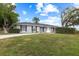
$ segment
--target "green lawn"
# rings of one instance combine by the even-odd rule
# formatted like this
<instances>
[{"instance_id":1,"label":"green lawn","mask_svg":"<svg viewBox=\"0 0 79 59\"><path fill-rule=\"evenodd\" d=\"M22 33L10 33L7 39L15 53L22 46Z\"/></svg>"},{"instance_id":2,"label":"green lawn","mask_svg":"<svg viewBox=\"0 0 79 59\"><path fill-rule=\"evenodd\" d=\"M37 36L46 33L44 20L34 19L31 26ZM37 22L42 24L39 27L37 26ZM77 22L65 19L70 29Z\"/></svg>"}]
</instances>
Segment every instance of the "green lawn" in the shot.
<instances>
[{"instance_id":1,"label":"green lawn","mask_svg":"<svg viewBox=\"0 0 79 59\"><path fill-rule=\"evenodd\" d=\"M31 35L18 37L12 38L1 40L0 41L0 55L20 55L18 56L26 55L26 56L30 55L31 57L31 55L36 56L36 55L40 56L38 55L45 56L50 56L55 55L53 56L59 55L57 56L64 55L79 55L79 35L75 35L63 34L34 34L36 35Z\"/></svg>"}]
</instances>

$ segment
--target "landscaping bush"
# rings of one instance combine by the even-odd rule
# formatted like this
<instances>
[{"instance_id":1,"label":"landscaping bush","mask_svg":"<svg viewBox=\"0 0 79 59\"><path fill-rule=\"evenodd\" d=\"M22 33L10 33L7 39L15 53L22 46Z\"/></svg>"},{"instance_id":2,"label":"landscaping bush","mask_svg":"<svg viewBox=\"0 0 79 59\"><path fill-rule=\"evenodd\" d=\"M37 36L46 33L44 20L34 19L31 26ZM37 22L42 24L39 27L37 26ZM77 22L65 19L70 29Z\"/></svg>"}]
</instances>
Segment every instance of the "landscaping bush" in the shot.
<instances>
[{"instance_id":1,"label":"landscaping bush","mask_svg":"<svg viewBox=\"0 0 79 59\"><path fill-rule=\"evenodd\" d=\"M20 33L20 29L11 29L10 28L9 33Z\"/></svg>"},{"instance_id":2,"label":"landscaping bush","mask_svg":"<svg viewBox=\"0 0 79 59\"><path fill-rule=\"evenodd\" d=\"M61 27L57 27L56 29L56 33L68 34L75 34L75 28L71 28Z\"/></svg>"},{"instance_id":3,"label":"landscaping bush","mask_svg":"<svg viewBox=\"0 0 79 59\"><path fill-rule=\"evenodd\" d=\"M77 30L76 29L76 34L79 34L79 31Z\"/></svg>"}]
</instances>

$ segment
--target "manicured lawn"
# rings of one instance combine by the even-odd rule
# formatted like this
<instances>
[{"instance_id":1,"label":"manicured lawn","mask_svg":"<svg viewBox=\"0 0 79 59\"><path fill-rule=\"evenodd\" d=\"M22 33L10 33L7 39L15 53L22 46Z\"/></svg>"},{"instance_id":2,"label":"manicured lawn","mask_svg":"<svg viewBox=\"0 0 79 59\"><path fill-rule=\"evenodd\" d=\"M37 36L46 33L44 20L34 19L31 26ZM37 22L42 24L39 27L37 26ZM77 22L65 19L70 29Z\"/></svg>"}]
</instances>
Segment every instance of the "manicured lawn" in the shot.
<instances>
[{"instance_id":1,"label":"manicured lawn","mask_svg":"<svg viewBox=\"0 0 79 59\"><path fill-rule=\"evenodd\" d=\"M79 55L79 35L75 35L63 34L37 34L33 35L23 36L20 37L12 38L1 40L0 41L0 55L20 55L18 56L27 55L25 56L31 55L29 56L34 55L32 56L38 55L39 57L39 55L43 56L47 56L45 55L50 56L54 56L52 55L56 56L55 55L61 56L59 55Z\"/></svg>"}]
</instances>

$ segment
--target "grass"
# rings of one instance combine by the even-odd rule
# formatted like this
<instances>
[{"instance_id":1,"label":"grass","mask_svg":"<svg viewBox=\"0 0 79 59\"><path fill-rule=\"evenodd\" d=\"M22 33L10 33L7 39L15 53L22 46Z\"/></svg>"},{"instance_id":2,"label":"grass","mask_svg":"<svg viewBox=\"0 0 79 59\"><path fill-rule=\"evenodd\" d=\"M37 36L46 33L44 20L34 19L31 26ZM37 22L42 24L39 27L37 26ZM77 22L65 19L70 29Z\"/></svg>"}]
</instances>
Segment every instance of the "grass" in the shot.
<instances>
[{"instance_id":1,"label":"grass","mask_svg":"<svg viewBox=\"0 0 79 59\"><path fill-rule=\"evenodd\" d=\"M54 56L52 55L57 56L73 56L71 55L76 56L74 55L78 56L77 55L79 56L79 35L75 35L63 34L37 34L33 35L23 36L12 38L1 40L0 41L0 55L6 55L11 56L9 55L16 56Z\"/></svg>"}]
</instances>

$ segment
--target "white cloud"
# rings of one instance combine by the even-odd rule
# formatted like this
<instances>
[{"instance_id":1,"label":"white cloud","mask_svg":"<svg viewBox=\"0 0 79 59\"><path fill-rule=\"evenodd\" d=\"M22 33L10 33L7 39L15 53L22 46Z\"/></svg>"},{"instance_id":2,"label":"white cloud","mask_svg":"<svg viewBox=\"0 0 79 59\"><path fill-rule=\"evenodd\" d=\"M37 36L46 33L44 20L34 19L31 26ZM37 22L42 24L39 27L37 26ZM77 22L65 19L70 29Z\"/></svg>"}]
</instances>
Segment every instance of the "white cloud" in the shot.
<instances>
[{"instance_id":1,"label":"white cloud","mask_svg":"<svg viewBox=\"0 0 79 59\"><path fill-rule=\"evenodd\" d=\"M14 3L12 3L12 5L17 5Z\"/></svg>"},{"instance_id":2,"label":"white cloud","mask_svg":"<svg viewBox=\"0 0 79 59\"><path fill-rule=\"evenodd\" d=\"M59 13L59 11L56 6L52 5L53 4L49 4L44 8L43 13L44 11L47 15L49 12L54 12Z\"/></svg>"},{"instance_id":3,"label":"white cloud","mask_svg":"<svg viewBox=\"0 0 79 59\"><path fill-rule=\"evenodd\" d=\"M44 13L40 13L41 16L48 16L48 14Z\"/></svg>"},{"instance_id":4,"label":"white cloud","mask_svg":"<svg viewBox=\"0 0 79 59\"><path fill-rule=\"evenodd\" d=\"M26 16L27 12L23 10L22 12L24 16L25 14Z\"/></svg>"},{"instance_id":5,"label":"white cloud","mask_svg":"<svg viewBox=\"0 0 79 59\"><path fill-rule=\"evenodd\" d=\"M47 17L49 18L45 20L40 20L40 23L48 24L57 26L61 26L61 21L60 17L55 17L57 16L53 17L49 16L51 17Z\"/></svg>"},{"instance_id":6,"label":"white cloud","mask_svg":"<svg viewBox=\"0 0 79 59\"><path fill-rule=\"evenodd\" d=\"M32 22L30 18L26 17L24 20L27 22Z\"/></svg>"},{"instance_id":7,"label":"white cloud","mask_svg":"<svg viewBox=\"0 0 79 59\"><path fill-rule=\"evenodd\" d=\"M39 3L36 5L37 13L41 12L43 7L43 3Z\"/></svg>"},{"instance_id":8,"label":"white cloud","mask_svg":"<svg viewBox=\"0 0 79 59\"><path fill-rule=\"evenodd\" d=\"M72 3L76 6L79 6L79 3Z\"/></svg>"},{"instance_id":9,"label":"white cloud","mask_svg":"<svg viewBox=\"0 0 79 59\"><path fill-rule=\"evenodd\" d=\"M72 4L74 7L78 7L79 9L79 3L74 3Z\"/></svg>"},{"instance_id":10,"label":"white cloud","mask_svg":"<svg viewBox=\"0 0 79 59\"><path fill-rule=\"evenodd\" d=\"M36 5L37 13L38 13L42 16L47 16L49 18L42 20L40 20L40 23L48 24L57 26L61 26L61 20L59 16L58 17L56 16L53 17L48 15L49 13L53 13L54 12L59 13L59 12L58 8L54 5L50 4L45 4L41 3Z\"/></svg>"},{"instance_id":11,"label":"white cloud","mask_svg":"<svg viewBox=\"0 0 79 59\"><path fill-rule=\"evenodd\" d=\"M49 12L54 12L59 13L59 11L55 5L49 4L45 4L45 5L42 3L38 3L36 6L37 12L40 13L41 16L47 16Z\"/></svg>"}]
</instances>

